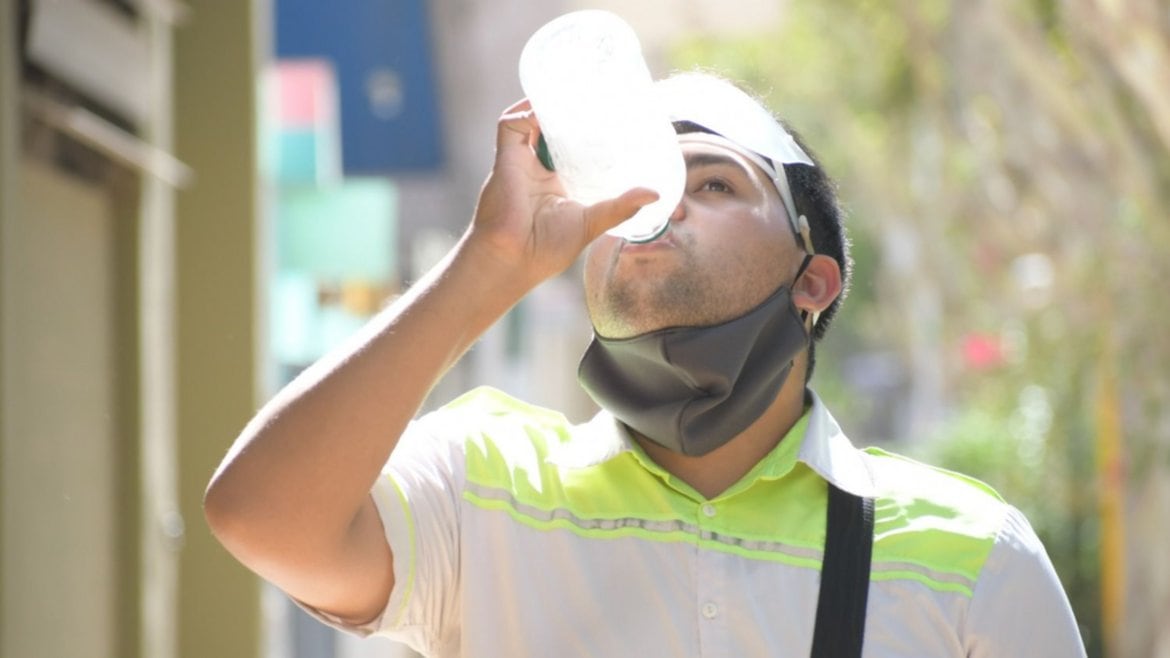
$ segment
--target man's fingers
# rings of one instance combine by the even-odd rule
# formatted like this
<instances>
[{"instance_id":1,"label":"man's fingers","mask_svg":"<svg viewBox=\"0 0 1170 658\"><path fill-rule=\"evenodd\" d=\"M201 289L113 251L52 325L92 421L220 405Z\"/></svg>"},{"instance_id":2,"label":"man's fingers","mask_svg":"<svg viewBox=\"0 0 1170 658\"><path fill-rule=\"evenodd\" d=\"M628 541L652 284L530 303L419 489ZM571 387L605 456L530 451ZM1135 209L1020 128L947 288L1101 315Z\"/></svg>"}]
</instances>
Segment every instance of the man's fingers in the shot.
<instances>
[{"instance_id":1,"label":"man's fingers","mask_svg":"<svg viewBox=\"0 0 1170 658\"><path fill-rule=\"evenodd\" d=\"M540 130L539 124L532 110L530 101L526 98L515 103L504 111L498 122L497 141L497 148L513 144L526 144L530 146L535 145L537 136Z\"/></svg>"},{"instance_id":2,"label":"man's fingers","mask_svg":"<svg viewBox=\"0 0 1170 658\"><path fill-rule=\"evenodd\" d=\"M503 111L504 115L531 110L531 103L529 99L525 97L517 101Z\"/></svg>"},{"instance_id":3,"label":"man's fingers","mask_svg":"<svg viewBox=\"0 0 1170 658\"><path fill-rule=\"evenodd\" d=\"M657 200L659 196L657 192L648 188L634 188L615 198L600 202L585 209L585 222L589 239L591 240L631 217L641 208Z\"/></svg>"}]
</instances>

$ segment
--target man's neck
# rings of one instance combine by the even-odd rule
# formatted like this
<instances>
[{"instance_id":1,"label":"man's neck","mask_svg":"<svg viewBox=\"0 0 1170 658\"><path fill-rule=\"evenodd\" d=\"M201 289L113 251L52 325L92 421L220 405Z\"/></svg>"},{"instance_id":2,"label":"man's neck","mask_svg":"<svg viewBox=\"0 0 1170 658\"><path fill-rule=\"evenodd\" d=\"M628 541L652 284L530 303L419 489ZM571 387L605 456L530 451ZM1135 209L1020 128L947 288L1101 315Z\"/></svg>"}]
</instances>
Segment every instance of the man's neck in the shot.
<instances>
[{"instance_id":1,"label":"man's neck","mask_svg":"<svg viewBox=\"0 0 1170 658\"><path fill-rule=\"evenodd\" d=\"M664 447L636 433L635 439L650 458L665 470L689 485L706 499L714 499L741 479L775 447L804 413L804 368L793 368L781 392L760 418L726 444L702 456L687 456Z\"/></svg>"}]
</instances>

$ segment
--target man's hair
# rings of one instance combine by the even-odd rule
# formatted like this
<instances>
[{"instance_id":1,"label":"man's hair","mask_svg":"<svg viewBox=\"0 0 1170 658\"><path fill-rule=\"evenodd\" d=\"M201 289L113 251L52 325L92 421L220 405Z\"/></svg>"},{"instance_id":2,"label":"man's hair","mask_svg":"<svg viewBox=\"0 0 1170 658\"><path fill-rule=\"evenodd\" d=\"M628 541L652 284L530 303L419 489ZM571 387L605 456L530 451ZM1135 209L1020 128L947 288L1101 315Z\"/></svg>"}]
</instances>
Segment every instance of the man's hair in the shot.
<instances>
[{"instance_id":1,"label":"man's hair","mask_svg":"<svg viewBox=\"0 0 1170 658\"><path fill-rule=\"evenodd\" d=\"M838 264L841 274L841 291L831 304L820 314L813 328L808 353L808 365L806 373L806 382L810 380L815 366L815 345L827 332L848 291L851 280L853 263L850 253L850 244L844 224L844 212L838 200L835 183L824 170L815 154L805 143L801 136L785 122L777 120L817 165L812 166L799 163L783 165L784 171L789 183L797 213L805 216L808 220L814 252L832 257ZM712 133L707 128L691 122L679 121L674 124L677 133L701 132ZM799 236L793 236L799 243Z\"/></svg>"},{"instance_id":2,"label":"man's hair","mask_svg":"<svg viewBox=\"0 0 1170 658\"><path fill-rule=\"evenodd\" d=\"M803 214L808 219L814 252L832 257L838 264L841 275L841 291L825 310L821 312L813 328L809 349L806 382L811 378L816 361L815 354L816 343L823 338L847 295L851 283L853 263L850 251L850 243L844 223L845 214L838 200L836 184L825 171L815 154L805 143L800 135L783 121L781 123L816 164L812 166L798 163L783 165L793 196L793 200L798 214Z\"/></svg>"}]
</instances>

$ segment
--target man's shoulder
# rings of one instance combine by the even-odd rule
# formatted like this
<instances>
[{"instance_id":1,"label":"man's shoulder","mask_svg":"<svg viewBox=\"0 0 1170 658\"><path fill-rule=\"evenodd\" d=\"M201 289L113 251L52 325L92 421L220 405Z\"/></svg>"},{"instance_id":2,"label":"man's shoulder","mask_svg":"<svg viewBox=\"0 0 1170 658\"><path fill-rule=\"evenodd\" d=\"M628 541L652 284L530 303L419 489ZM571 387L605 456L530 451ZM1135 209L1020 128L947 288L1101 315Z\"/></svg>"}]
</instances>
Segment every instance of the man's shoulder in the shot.
<instances>
[{"instance_id":1,"label":"man's shoulder","mask_svg":"<svg viewBox=\"0 0 1170 658\"><path fill-rule=\"evenodd\" d=\"M1013 509L992 487L974 478L877 448L868 448L863 451L876 486L874 565L885 563L888 570L917 574L917 579L936 589L959 591L969 596ZM874 574L880 578L880 568Z\"/></svg>"},{"instance_id":2,"label":"man's shoulder","mask_svg":"<svg viewBox=\"0 0 1170 658\"><path fill-rule=\"evenodd\" d=\"M533 481L555 477L556 467L577 451L574 446L589 444L581 435L589 433L586 426L574 424L562 413L523 401L495 388L477 387L423 418L421 423L433 435L458 443L466 458L467 476L471 481L509 487L514 486L517 474L524 473Z\"/></svg>"},{"instance_id":3,"label":"man's shoulder","mask_svg":"<svg viewBox=\"0 0 1170 658\"><path fill-rule=\"evenodd\" d=\"M863 449L878 492L884 496L900 497L911 496L916 497L925 496L945 503L978 508L998 509L1004 505L1004 500L994 488L978 479L959 472L932 465L900 454L876 447L869 447Z\"/></svg>"},{"instance_id":4,"label":"man's shoulder","mask_svg":"<svg viewBox=\"0 0 1170 658\"><path fill-rule=\"evenodd\" d=\"M486 386L480 386L461 395L437 410L423 417L421 422L436 432L463 437L480 442L507 443L535 441L542 446L550 440L554 442L563 441L569 436L572 425L562 413L523 401L498 389Z\"/></svg>"},{"instance_id":5,"label":"man's shoulder","mask_svg":"<svg viewBox=\"0 0 1170 658\"><path fill-rule=\"evenodd\" d=\"M480 419L493 418L505 418L517 421L546 425L567 425L568 421L562 413L526 402L503 391L489 386L479 386L461 395L445 405L436 414L455 414L473 417Z\"/></svg>"}]
</instances>

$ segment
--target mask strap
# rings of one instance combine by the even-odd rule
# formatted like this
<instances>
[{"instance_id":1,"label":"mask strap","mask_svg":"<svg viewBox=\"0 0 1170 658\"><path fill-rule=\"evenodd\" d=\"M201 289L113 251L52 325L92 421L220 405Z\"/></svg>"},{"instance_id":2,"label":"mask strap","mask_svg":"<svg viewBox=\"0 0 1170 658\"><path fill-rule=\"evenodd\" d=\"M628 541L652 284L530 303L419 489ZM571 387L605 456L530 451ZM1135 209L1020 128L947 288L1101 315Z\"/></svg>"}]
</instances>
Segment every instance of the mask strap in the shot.
<instances>
[{"instance_id":1,"label":"mask strap","mask_svg":"<svg viewBox=\"0 0 1170 658\"><path fill-rule=\"evenodd\" d=\"M804 258L796 274L793 279L792 286L794 289L796 284L804 273L813 258L814 254L810 253L806 253ZM800 311L802 322L807 321L811 312L804 310ZM812 317L812 326L814 329L819 317L819 313L811 313Z\"/></svg>"},{"instance_id":2,"label":"mask strap","mask_svg":"<svg viewBox=\"0 0 1170 658\"><path fill-rule=\"evenodd\" d=\"M771 169L772 181L778 192L784 205L794 232L800 245L807 254L811 255L815 253L812 243L810 226L807 217L802 214L798 215L784 165Z\"/></svg>"},{"instance_id":3,"label":"mask strap","mask_svg":"<svg viewBox=\"0 0 1170 658\"><path fill-rule=\"evenodd\" d=\"M798 269L796 274L793 279L793 286L799 280L806 270L813 256L813 254L806 253L802 262Z\"/></svg>"}]
</instances>

